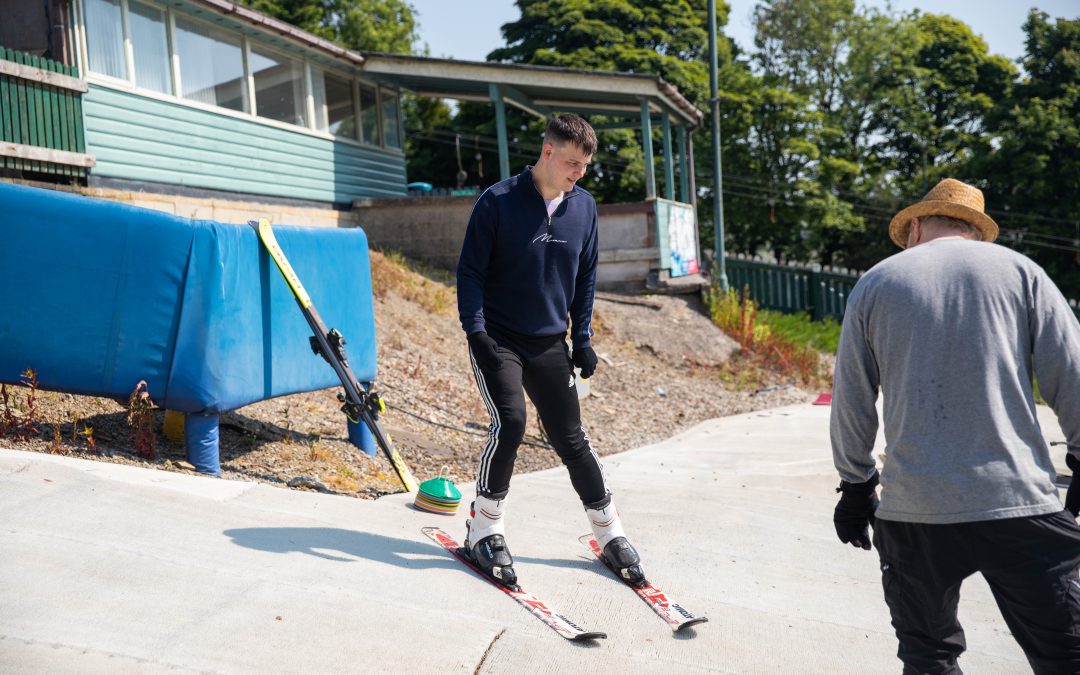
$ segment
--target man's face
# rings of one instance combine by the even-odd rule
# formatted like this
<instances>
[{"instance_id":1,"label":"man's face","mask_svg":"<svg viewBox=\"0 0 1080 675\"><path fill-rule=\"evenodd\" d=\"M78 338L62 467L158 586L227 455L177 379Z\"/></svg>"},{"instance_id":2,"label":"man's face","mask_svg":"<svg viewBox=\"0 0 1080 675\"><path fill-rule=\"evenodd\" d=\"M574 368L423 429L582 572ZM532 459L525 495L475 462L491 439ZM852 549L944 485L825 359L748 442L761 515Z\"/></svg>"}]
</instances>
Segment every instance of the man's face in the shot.
<instances>
[{"instance_id":1,"label":"man's face","mask_svg":"<svg viewBox=\"0 0 1080 675\"><path fill-rule=\"evenodd\" d=\"M552 173L559 189L566 192L572 189L577 180L584 176L592 159L592 155L585 154L581 149L572 143L563 144L545 144L544 149L546 155L551 161Z\"/></svg>"}]
</instances>

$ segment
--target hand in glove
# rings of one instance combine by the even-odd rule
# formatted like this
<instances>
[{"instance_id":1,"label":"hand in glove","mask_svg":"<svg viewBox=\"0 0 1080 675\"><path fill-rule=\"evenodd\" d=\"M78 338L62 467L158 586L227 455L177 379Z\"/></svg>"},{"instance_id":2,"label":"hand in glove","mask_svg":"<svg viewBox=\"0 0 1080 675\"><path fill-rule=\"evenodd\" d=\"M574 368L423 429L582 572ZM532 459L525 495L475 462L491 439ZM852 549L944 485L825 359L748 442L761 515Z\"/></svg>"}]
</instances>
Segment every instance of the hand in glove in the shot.
<instances>
[{"instance_id":1,"label":"hand in glove","mask_svg":"<svg viewBox=\"0 0 1080 675\"><path fill-rule=\"evenodd\" d=\"M496 351L497 343L485 331L479 331L469 334L467 337L468 344L475 360L482 370L487 371L496 371L500 370L502 365L501 358Z\"/></svg>"},{"instance_id":2,"label":"hand in glove","mask_svg":"<svg viewBox=\"0 0 1080 675\"><path fill-rule=\"evenodd\" d=\"M879 504L876 489L879 482L879 476L876 470L872 477L864 483L849 483L843 480L837 490L842 495L834 511L834 525L838 536L841 541L866 550L871 550L871 540L869 529L875 522L874 514Z\"/></svg>"},{"instance_id":3,"label":"hand in glove","mask_svg":"<svg viewBox=\"0 0 1080 675\"><path fill-rule=\"evenodd\" d=\"M1080 513L1080 459L1075 457L1070 453L1066 453L1066 463L1072 472L1072 477L1065 499L1065 508L1072 514L1075 519Z\"/></svg>"},{"instance_id":4,"label":"hand in glove","mask_svg":"<svg viewBox=\"0 0 1080 675\"><path fill-rule=\"evenodd\" d=\"M572 362L574 366L581 369L580 375L582 379L588 379L594 374L598 361L595 351L590 347L577 347L572 350Z\"/></svg>"}]
</instances>

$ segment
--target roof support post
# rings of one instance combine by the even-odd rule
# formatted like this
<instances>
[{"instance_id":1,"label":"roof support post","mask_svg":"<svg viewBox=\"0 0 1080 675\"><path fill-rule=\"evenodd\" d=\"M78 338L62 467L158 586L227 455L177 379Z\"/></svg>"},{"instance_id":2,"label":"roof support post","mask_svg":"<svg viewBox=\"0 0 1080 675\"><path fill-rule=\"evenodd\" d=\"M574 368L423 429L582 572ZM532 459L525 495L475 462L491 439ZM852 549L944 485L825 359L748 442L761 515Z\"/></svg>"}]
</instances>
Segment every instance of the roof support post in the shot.
<instances>
[{"instance_id":1,"label":"roof support post","mask_svg":"<svg viewBox=\"0 0 1080 675\"><path fill-rule=\"evenodd\" d=\"M708 0L707 4L709 35L711 111L714 179L713 193L714 207L714 246L716 262L716 279L722 291L726 293L730 288L726 274L723 205L720 110L718 88L717 21L715 0Z\"/></svg>"},{"instance_id":2,"label":"roof support post","mask_svg":"<svg viewBox=\"0 0 1080 675\"><path fill-rule=\"evenodd\" d=\"M510 179L510 170L508 152L508 140L507 136L505 106L502 94L499 85L494 83L489 83L489 95L495 106L499 156L500 180Z\"/></svg>"},{"instance_id":3,"label":"roof support post","mask_svg":"<svg viewBox=\"0 0 1080 675\"><path fill-rule=\"evenodd\" d=\"M674 158L672 150L671 127L669 116L665 111L662 115L663 145L664 161L665 183L665 197L670 200L675 200L674 167Z\"/></svg>"},{"instance_id":4,"label":"roof support post","mask_svg":"<svg viewBox=\"0 0 1080 675\"><path fill-rule=\"evenodd\" d=\"M688 158L688 142L686 130L685 126L679 125L677 128L677 140L680 168L679 177L680 201L684 203L690 203L689 175Z\"/></svg>"},{"instance_id":5,"label":"roof support post","mask_svg":"<svg viewBox=\"0 0 1080 675\"><path fill-rule=\"evenodd\" d=\"M656 198L656 185L651 133L652 129L649 108L649 103L647 99L642 99L641 104L642 145L644 160L644 166L646 185L646 199L651 200Z\"/></svg>"}]
</instances>

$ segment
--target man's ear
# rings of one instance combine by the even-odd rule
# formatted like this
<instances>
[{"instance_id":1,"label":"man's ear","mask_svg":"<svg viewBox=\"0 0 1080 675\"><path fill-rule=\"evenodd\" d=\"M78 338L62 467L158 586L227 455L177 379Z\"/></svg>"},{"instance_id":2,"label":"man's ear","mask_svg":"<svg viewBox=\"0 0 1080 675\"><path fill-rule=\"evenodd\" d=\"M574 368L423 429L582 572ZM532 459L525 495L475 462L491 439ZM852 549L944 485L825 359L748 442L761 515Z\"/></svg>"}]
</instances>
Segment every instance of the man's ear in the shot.
<instances>
[{"instance_id":1,"label":"man's ear","mask_svg":"<svg viewBox=\"0 0 1080 675\"><path fill-rule=\"evenodd\" d=\"M921 229L921 224L918 218L912 218L909 230L908 245L909 248L914 245L919 243L922 234Z\"/></svg>"}]
</instances>

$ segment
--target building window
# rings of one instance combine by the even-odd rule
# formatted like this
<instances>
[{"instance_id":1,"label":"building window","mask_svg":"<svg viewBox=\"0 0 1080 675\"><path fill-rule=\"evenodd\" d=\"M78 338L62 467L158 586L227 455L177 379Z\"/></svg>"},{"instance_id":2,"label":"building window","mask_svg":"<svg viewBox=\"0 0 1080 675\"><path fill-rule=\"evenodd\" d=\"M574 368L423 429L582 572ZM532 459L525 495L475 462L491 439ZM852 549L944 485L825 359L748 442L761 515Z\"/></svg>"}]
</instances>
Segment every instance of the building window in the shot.
<instances>
[{"instance_id":1,"label":"building window","mask_svg":"<svg viewBox=\"0 0 1080 675\"><path fill-rule=\"evenodd\" d=\"M303 67L299 61L258 48L252 47L251 53L250 67L254 81L256 108L255 112L260 117L306 127L303 110L305 101Z\"/></svg>"},{"instance_id":2,"label":"building window","mask_svg":"<svg viewBox=\"0 0 1080 675\"><path fill-rule=\"evenodd\" d=\"M128 22L133 53L136 86L167 94L172 94L169 50L168 46L166 16L163 10L132 0L128 1Z\"/></svg>"},{"instance_id":3,"label":"building window","mask_svg":"<svg viewBox=\"0 0 1080 675\"><path fill-rule=\"evenodd\" d=\"M397 93L385 89L381 91L382 113L383 137L383 143L386 147L395 148L401 148L401 137L399 123L399 97Z\"/></svg>"},{"instance_id":4,"label":"building window","mask_svg":"<svg viewBox=\"0 0 1080 675\"><path fill-rule=\"evenodd\" d=\"M361 83L359 86L361 138L362 142L378 145L380 141L379 137L377 91L374 87Z\"/></svg>"},{"instance_id":5,"label":"building window","mask_svg":"<svg viewBox=\"0 0 1080 675\"><path fill-rule=\"evenodd\" d=\"M403 147L399 93L321 69L260 44L237 33L154 4L163 0L81 0L86 42L86 70L130 83L136 88L306 128L383 147L399 149Z\"/></svg>"},{"instance_id":6,"label":"building window","mask_svg":"<svg viewBox=\"0 0 1080 675\"><path fill-rule=\"evenodd\" d=\"M120 79L128 80L124 50L124 39L120 0L85 0L85 20L87 40L88 69L94 72Z\"/></svg>"},{"instance_id":7,"label":"building window","mask_svg":"<svg viewBox=\"0 0 1080 675\"><path fill-rule=\"evenodd\" d=\"M206 25L178 17L176 21L176 50L179 57L180 69L181 94L184 98L237 111L248 111L244 65L240 37Z\"/></svg>"},{"instance_id":8,"label":"building window","mask_svg":"<svg viewBox=\"0 0 1080 675\"><path fill-rule=\"evenodd\" d=\"M341 136L357 138L357 130L352 81L312 68L312 82L315 107L315 124L317 130Z\"/></svg>"}]
</instances>

